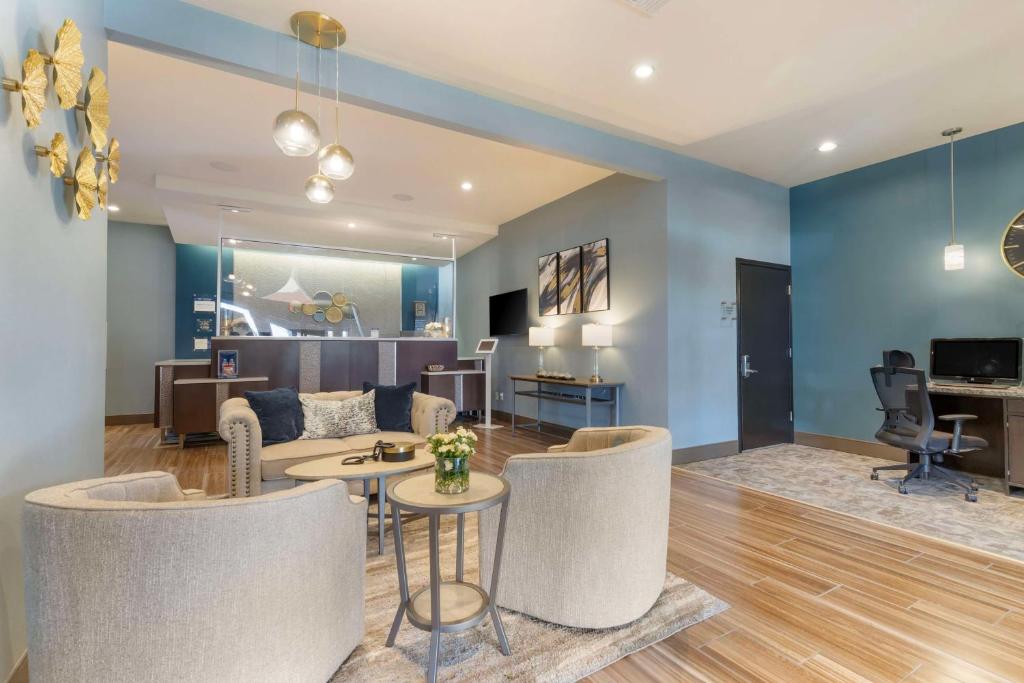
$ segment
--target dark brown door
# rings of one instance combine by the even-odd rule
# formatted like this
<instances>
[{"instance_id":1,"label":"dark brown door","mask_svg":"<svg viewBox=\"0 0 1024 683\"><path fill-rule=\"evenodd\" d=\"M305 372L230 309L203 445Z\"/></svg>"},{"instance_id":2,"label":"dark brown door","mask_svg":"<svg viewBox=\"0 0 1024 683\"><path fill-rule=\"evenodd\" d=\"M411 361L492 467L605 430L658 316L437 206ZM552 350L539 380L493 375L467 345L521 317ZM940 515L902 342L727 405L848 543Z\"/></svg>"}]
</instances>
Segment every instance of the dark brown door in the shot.
<instances>
[{"instance_id":1,"label":"dark brown door","mask_svg":"<svg viewBox=\"0 0 1024 683\"><path fill-rule=\"evenodd\" d=\"M743 450L793 441L792 356L791 327L791 271L789 266L737 259L737 363L739 414L739 449Z\"/></svg>"}]
</instances>

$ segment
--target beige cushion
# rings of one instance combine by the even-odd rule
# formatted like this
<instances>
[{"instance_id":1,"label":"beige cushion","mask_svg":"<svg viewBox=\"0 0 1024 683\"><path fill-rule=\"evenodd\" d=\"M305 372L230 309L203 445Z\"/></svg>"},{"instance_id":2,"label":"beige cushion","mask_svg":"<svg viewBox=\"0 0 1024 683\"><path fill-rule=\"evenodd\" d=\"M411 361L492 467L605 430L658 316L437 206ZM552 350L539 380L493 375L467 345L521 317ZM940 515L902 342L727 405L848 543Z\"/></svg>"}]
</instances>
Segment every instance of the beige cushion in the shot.
<instances>
[{"instance_id":1,"label":"beige cushion","mask_svg":"<svg viewBox=\"0 0 1024 683\"><path fill-rule=\"evenodd\" d=\"M397 441L412 442L418 444L425 443L424 438L414 433L406 432L379 432L371 434L357 435L339 439L298 440L280 444L276 444L263 447L261 455L261 476L264 481L286 478L285 470L293 465L330 455L370 450L378 440L392 442Z\"/></svg>"}]
</instances>

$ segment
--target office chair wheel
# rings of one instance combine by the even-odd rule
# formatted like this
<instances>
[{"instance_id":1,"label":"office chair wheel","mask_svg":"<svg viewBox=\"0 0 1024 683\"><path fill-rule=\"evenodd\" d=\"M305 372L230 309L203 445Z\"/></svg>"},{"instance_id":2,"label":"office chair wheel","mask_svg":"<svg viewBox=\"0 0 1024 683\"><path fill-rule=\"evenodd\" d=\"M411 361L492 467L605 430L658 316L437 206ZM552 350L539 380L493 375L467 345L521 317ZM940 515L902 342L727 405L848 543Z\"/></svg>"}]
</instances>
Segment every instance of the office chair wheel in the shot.
<instances>
[{"instance_id":1,"label":"office chair wheel","mask_svg":"<svg viewBox=\"0 0 1024 683\"><path fill-rule=\"evenodd\" d=\"M977 494L973 492L968 492L970 493L965 493L965 500L969 502L975 503L979 500Z\"/></svg>"},{"instance_id":2,"label":"office chair wheel","mask_svg":"<svg viewBox=\"0 0 1024 683\"><path fill-rule=\"evenodd\" d=\"M907 495L909 492L906 486L902 484L901 483L898 487L898 491L900 494Z\"/></svg>"},{"instance_id":3,"label":"office chair wheel","mask_svg":"<svg viewBox=\"0 0 1024 683\"><path fill-rule=\"evenodd\" d=\"M974 481L969 482L972 492L977 492L979 489L978 484Z\"/></svg>"},{"instance_id":4,"label":"office chair wheel","mask_svg":"<svg viewBox=\"0 0 1024 683\"><path fill-rule=\"evenodd\" d=\"M872 472L870 476L871 480L875 481L879 480L879 474L876 472Z\"/></svg>"}]
</instances>

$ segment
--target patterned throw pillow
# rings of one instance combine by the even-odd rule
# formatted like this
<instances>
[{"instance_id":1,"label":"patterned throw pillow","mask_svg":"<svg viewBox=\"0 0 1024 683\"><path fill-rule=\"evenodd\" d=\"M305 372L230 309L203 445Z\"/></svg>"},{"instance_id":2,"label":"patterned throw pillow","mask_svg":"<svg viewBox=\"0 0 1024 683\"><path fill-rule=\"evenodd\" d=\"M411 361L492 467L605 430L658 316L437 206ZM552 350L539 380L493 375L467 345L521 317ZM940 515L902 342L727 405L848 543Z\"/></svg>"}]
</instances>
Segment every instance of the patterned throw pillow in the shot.
<instances>
[{"instance_id":1,"label":"patterned throw pillow","mask_svg":"<svg viewBox=\"0 0 1024 683\"><path fill-rule=\"evenodd\" d=\"M375 397L372 391L366 394L345 400L318 400L304 395L300 395L304 419L304 430L301 439L316 439L339 438L361 434L374 433L379 431L375 418Z\"/></svg>"}]
</instances>

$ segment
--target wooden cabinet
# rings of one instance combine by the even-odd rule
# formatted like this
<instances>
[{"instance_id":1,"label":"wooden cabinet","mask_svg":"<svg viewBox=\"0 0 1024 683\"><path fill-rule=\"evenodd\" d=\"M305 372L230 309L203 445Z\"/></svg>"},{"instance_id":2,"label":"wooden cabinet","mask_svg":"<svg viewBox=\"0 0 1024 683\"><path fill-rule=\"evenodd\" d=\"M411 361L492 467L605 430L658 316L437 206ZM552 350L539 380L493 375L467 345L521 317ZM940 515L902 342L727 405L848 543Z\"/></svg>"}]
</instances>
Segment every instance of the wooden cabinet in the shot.
<instances>
[{"instance_id":1,"label":"wooden cabinet","mask_svg":"<svg viewBox=\"0 0 1024 683\"><path fill-rule=\"evenodd\" d=\"M1024 401L1018 400L1006 400L1006 479L1008 485L1024 487Z\"/></svg>"}]
</instances>

